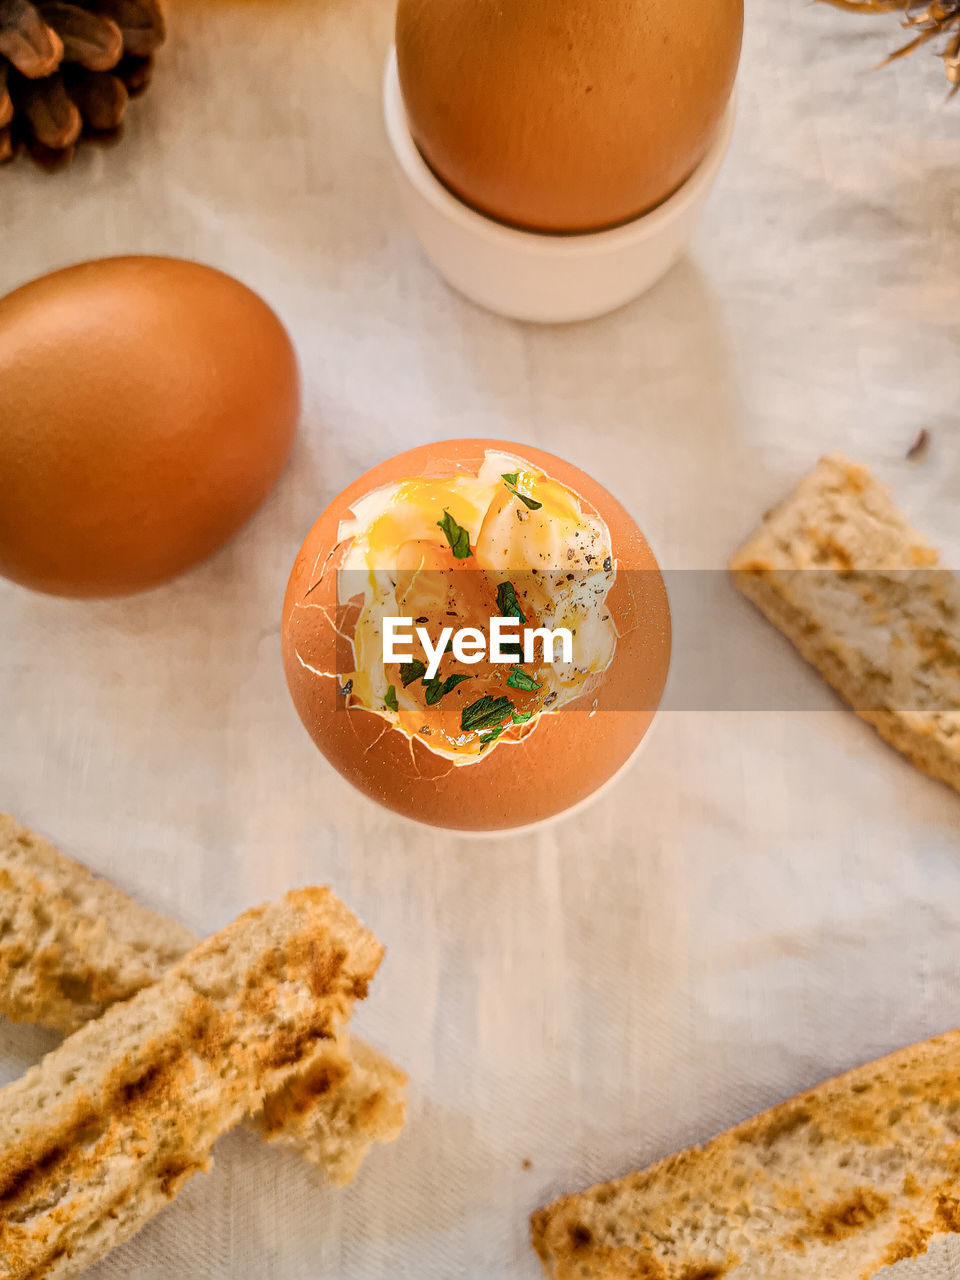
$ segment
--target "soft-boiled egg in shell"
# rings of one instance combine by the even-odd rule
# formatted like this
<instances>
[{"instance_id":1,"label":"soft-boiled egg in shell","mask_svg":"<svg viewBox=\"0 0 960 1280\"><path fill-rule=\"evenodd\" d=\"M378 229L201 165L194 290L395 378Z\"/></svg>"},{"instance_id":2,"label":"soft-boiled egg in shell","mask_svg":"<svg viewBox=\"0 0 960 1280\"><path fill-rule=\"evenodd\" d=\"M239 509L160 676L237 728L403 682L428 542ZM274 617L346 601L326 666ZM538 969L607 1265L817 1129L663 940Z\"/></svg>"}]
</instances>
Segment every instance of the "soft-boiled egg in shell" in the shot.
<instances>
[{"instance_id":1,"label":"soft-boiled egg in shell","mask_svg":"<svg viewBox=\"0 0 960 1280\"><path fill-rule=\"evenodd\" d=\"M650 725L665 682L670 650L669 610L661 576L645 539L627 512L595 482L566 462L529 447L481 439L424 446L389 460L356 481L325 510L303 544L290 577L283 612L283 654L289 687L304 724L327 759L361 790L398 812L439 827L493 831L523 826L561 812L591 794L627 761ZM502 647L509 659L496 662L488 642L495 617L515 619ZM405 619L396 661L386 643L392 619ZM568 633L569 653L542 633ZM473 633L471 656L455 640Z\"/></svg>"}]
</instances>

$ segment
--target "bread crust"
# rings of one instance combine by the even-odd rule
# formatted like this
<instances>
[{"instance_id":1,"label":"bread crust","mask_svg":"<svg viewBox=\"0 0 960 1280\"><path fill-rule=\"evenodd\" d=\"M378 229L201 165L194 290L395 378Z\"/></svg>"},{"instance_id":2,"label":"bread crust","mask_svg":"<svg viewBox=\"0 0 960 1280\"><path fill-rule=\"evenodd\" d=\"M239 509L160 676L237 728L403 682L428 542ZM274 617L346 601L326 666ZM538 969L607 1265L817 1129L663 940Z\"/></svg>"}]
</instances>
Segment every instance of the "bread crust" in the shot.
<instances>
[{"instance_id":1,"label":"bread crust","mask_svg":"<svg viewBox=\"0 0 960 1280\"><path fill-rule=\"evenodd\" d=\"M349 1019L355 1001L364 997L383 953L379 943L328 889L301 889L274 904L252 910L194 948L155 983L78 1030L17 1081L0 1090L0 1277L4 1280L68 1279L141 1227L196 1171L206 1168L214 1141L298 1073L312 1068Z\"/></svg>"},{"instance_id":2,"label":"bread crust","mask_svg":"<svg viewBox=\"0 0 960 1280\"><path fill-rule=\"evenodd\" d=\"M941 565L936 549L905 520L888 495L866 469L837 454L827 455L733 556L730 565L735 584L787 638L864 720L918 768L960 791L960 582Z\"/></svg>"},{"instance_id":3,"label":"bread crust","mask_svg":"<svg viewBox=\"0 0 960 1280\"><path fill-rule=\"evenodd\" d=\"M70 1033L160 979L198 940L186 928L144 907L115 886L93 874L8 815L0 814L0 1014ZM327 1044L321 1058L301 1080L288 1082L247 1123L265 1139L291 1149L309 1161L335 1186L351 1182L374 1143L386 1143L398 1137L405 1120L405 1074L381 1053L344 1034Z\"/></svg>"},{"instance_id":4,"label":"bread crust","mask_svg":"<svg viewBox=\"0 0 960 1280\"><path fill-rule=\"evenodd\" d=\"M936 1236L960 1232L960 1031L952 1031L830 1080L714 1138L624 1178L561 1199L532 1215L532 1240L550 1280L870 1280L880 1268L922 1254Z\"/></svg>"},{"instance_id":5,"label":"bread crust","mask_svg":"<svg viewBox=\"0 0 960 1280\"><path fill-rule=\"evenodd\" d=\"M0 814L0 1011L13 1020L39 1024L68 1034L155 981L198 942L188 929L145 908L112 885L66 857L42 837L20 825L11 815Z\"/></svg>"}]
</instances>

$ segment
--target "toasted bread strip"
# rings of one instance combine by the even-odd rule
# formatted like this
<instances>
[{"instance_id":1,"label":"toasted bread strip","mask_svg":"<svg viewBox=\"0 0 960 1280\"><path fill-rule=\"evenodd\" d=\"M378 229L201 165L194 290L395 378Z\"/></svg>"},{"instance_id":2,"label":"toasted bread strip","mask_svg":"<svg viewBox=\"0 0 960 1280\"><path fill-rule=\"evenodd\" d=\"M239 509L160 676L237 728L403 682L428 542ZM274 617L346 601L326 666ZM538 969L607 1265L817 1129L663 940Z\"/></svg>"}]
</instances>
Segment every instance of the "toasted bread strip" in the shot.
<instances>
[{"instance_id":1,"label":"toasted bread strip","mask_svg":"<svg viewBox=\"0 0 960 1280\"><path fill-rule=\"evenodd\" d=\"M96 877L8 815L0 814L0 1010L13 1020L39 1024L68 1034L153 982L197 944L197 939L184 927L146 909L106 881Z\"/></svg>"},{"instance_id":2,"label":"toasted bread strip","mask_svg":"<svg viewBox=\"0 0 960 1280\"><path fill-rule=\"evenodd\" d=\"M206 1168L214 1141L299 1072L309 1071L350 1017L355 999L363 999L382 955L380 944L327 888L292 891L278 903L253 910L197 946L156 982L74 1033L19 1080L0 1090L0 1277L7 1280L71 1277L139 1229L197 1170Z\"/></svg>"},{"instance_id":3,"label":"toasted bread strip","mask_svg":"<svg viewBox=\"0 0 960 1280\"><path fill-rule=\"evenodd\" d=\"M262 1109L247 1121L248 1126L269 1142L288 1149L313 1163L334 1186L344 1186L355 1177L373 1144L395 1141L404 1126L406 1110L405 1089L407 1078L404 1072L378 1051L356 1037L341 1037L341 1064L320 1063L314 1070L294 1075L283 1088L267 1096Z\"/></svg>"},{"instance_id":4,"label":"toasted bread strip","mask_svg":"<svg viewBox=\"0 0 960 1280\"><path fill-rule=\"evenodd\" d=\"M827 455L738 551L729 563L737 586L861 716L920 769L960 790L960 581L940 565L938 553L905 519L867 470L838 455Z\"/></svg>"},{"instance_id":5,"label":"toasted bread strip","mask_svg":"<svg viewBox=\"0 0 960 1280\"><path fill-rule=\"evenodd\" d=\"M0 1014L69 1033L157 980L197 942L187 929L145 908L106 881L94 875L8 815L0 814ZM266 1139L291 1148L314 1164L334 1185L344 1185L354 1177L372 1145L395 1140L404 1125L406 1075L385 1056L346 1035L328 1045L321 1060L298 1085L288 1084L249 1123Z\"/></svg>"},{"instance_id":6,"label":"toasted bread strip","mask_svg":"<svg viewBox=\"0 0 960 1280\"><path fill-rule=\"evenodd\" d=\"M960 1031L954 1031L832 1079L700 1146L681 1152L645 1170L557 1201L532 1217L533 1241L548 1277L559 1280L868 1280L882 1267L923 1253L934 1237L960 1231Z\"/></svg>"}]
</instances>

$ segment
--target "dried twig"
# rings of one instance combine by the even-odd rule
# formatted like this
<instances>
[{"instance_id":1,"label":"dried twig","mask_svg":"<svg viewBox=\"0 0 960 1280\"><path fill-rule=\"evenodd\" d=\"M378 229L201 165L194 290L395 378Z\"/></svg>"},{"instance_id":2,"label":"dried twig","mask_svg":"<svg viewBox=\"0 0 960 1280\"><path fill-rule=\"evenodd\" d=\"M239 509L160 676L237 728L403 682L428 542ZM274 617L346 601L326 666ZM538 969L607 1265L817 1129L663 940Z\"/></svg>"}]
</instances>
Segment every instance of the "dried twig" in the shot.
<instances>
[{"instance_id":1,"label":"dried twig","mask_svg":"<svg viewBox=\"0 0 960 1280\"><path fill-rule=\"evenodd\" d=\"M945 42L940 52L952 96L960 90L960 0L824 0L837 8L850 12L875 15L880 14L899 13L903 15L902 26L913 33L909 42L889 55L880 65L887 65L935 39L942 38Z\"/></svg>"}]
</instances>

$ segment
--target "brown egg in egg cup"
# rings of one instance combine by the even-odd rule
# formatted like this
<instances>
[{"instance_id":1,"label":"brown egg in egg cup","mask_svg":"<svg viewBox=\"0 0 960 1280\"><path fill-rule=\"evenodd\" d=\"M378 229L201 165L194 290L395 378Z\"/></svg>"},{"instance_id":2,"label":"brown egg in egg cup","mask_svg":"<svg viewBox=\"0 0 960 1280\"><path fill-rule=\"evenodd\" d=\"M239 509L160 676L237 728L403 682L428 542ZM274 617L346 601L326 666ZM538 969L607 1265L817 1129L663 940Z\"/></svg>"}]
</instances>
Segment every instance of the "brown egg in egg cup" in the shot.
<instances>
[{"instance_id":1,"label":"brown egg in egg cup","mask_svg":"<svg viewBox=\"0 0 960 1280\"><path fill-rule=\"evenodd\" d=\"M302 721L323 755L351 784L395 812L433 826L467 832L504 832L556 817L592 796L628 763L650 728L665 687L671 651L670 611L664 582L650 547L628 512L593 479L561 459L529 446L479 439L421 446L386 461L359 478L329 505L306 537L291 573L283 608L282 645L287 682ZM499 616L511 630L497 661L488 634ZM407 650L387 648L388 619L399 620ZM570 651L555 643L549 660L542 630L570 633Z\"/></svg>"}]
</instances>

